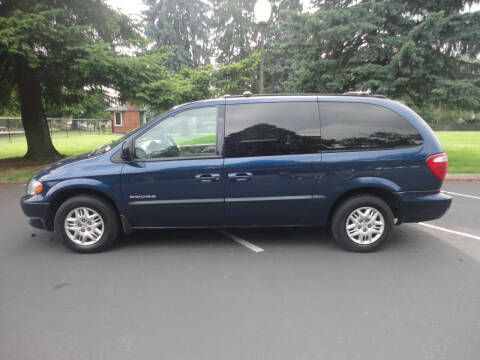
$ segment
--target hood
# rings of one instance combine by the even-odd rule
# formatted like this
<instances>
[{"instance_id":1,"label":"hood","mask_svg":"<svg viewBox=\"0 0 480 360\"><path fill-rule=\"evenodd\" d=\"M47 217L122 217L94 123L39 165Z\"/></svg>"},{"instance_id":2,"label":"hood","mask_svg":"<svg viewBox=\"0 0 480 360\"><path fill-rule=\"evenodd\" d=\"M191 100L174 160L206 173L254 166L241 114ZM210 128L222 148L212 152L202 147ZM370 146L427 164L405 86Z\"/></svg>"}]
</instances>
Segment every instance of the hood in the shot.
<instances>
[{"instance_id":1,"label":"hood","mask_svg":"<svg viewBox=\"0 0 480 360\"><path fill-rule=\"evenodd\" d=\"M91 152L81 154L77 155L66 158L53 163L40 170L33 175L34 178L37 179L48 177L49 178L44 180L50 180L50 178L57 177L54 175L58 175L62 174L61 178L64 178L66 174L66 168L71 168L75 164L82 162L86 163L96 159L101 156L104 156L105 154L96 155L92 155ZM69 177L76 177L75 173L71 173Z\"/></svg>"}]
</instances>

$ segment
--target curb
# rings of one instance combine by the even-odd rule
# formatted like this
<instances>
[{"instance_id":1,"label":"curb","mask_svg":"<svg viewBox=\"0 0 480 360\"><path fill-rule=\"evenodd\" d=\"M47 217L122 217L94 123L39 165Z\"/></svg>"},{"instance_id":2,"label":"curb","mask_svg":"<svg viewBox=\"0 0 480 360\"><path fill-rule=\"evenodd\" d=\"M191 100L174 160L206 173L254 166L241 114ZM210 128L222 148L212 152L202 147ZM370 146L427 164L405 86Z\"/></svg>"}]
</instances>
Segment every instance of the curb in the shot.
<instances>
[{"instance_id":1,"label":"curb","mask_svg":"<svg viewBox=\"0 0 480 360\"><path fill-rule=\"evenodd\" d=\"M446 177L446 181L480 181L480 174L447 174Z\"/></svg>"},{"instance_id":2,"label":"curb","mask_svg":"<svg viewBox=\"0 0 480 360\"><path fill-rule=\"evenodd\" d=\"M28 177L27 179L9 180L2 180L0 181L0 185L16 184L21 185L25 185L28 181Z\"/></svg>"}]
</instances>

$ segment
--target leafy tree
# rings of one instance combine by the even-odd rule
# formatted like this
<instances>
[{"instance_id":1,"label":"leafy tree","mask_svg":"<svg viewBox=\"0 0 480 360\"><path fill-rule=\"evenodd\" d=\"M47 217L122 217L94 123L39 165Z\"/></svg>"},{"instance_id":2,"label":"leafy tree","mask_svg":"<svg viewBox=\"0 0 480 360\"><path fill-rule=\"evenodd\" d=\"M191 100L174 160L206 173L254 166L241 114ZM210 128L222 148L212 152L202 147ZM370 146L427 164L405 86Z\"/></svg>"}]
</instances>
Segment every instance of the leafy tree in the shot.
<instances>
[{"instance_id":1,"label":"leafy tree","mask_svg":"<svg viewBox=\"0 0 480 360\"><path fill-rule=\"evenodd\" d=\"M147 37L156 47L161 48L168 46L173 48L173 55L168 60L168 67L173 70L177 71L185 67L195 67L209 63L211 54L209 43L209 21L208 14L211 9L207 2L200 0L144 0L145 4L149 7L144 13L145 23L145 32Z\"/></svg>"},{"instance_id":2,"label":"leafy tree","mask_svg":"<svg viewBox=\"0 0 480 360\"><path fill-rule=\"evenodd\" d=\"M3 91L0 88L0 94L4 97L0 99L0 116L5 116L18 117L20 114L20 106L17 94L13 91L7 92L9 91Z\"/></svg>"},{"instance_id":3,"label":"leafy tree","mask_svg":"<svg viewBox=\"0 0 480 360\"><path fill-rule=\"evenodd\" d=\"M188 102L210 97L211 93L209 87L211 79L211 72L213 68L210 64L204 67L195 69L186 68L177 73L165 72L162 77L150 82L142 82L138 88L135 96L138 101L148 105L153 112L158 113L164 112L172 107L181 103Z\"/></svg>"},{"instance_id":4,"label":"leafy tree","mask_svg":"<svg viewBox=\"0 0 480 360\"><path fill-rule=\"evenodd\" d=\"M141 46L142 39L127 17L116 12L99 0L64 0L60 2L55 0L2 0L0 4L0 77L3 81L0 90L0 105L6 106L12 96L12 91L18 99L28 147L26 157L30 159L51 159L59 155L52 144L45 115L45 109L52 109L80 102L90 91L110 87L121 90L124 96L133 93L137 81L148 81L155 77L160 65L151 57L121 55L129 45Z\"/></svg>"},{"instance_id":5,"label":"leafy tree","mask_svg":"<svg viewBox=\"0 0 480 360\"><path fill-rule=\"evenodd\" d=\"M278 37L268 59L268 86L277 91L322 92L344 92L354 90L366 90L403 100L420 110L430 104L472 109L480 108L480 65L477 58L480 48L480 12L461 13L467 3L478 3L478 1L385 1L324 0L314 2L318 9L313 13L284 12L280 16Z\"/></svg>"},{"instance_id":6,"label":"leafy tree","mask_svg":"<svg viewBox=\"0 0 480 360\"><path fill-rule=\"evenodd\" d=\"M47 117L58 118L66 117L71 118L109 119L110 116L108 111L106 110L114 100L108 96L101 90L94 90L92 91L88 91L82 99L78 103L70 104L66 104L62 106L48 107L45 108L45 114Z\"/></svg>"},{"instance_id":7,"label":"leafy tree","mask_svg":"<svg viewBox=\"0 0 480 360\"><path fill-rule=\"evenodd\" d=\"M253 93L257 92L258 84L257 77L260 55L258 52L254 52L248 57L242 60L233 63L220 65L217 71L213 74L214 78L214 82L213 85L218 96L228 94L234 95L235 94L241 94L246 91L249 91Z\"/></svg>"},{"instance_id":8,"label":"leafy tree","mask_svg":"<svg viewBox=\"0 0 480 360\"><path fill-rule=\"evenodd\" d=\"M157 113L165 111L178 104L193 101L229 94L240 94L246 91L256 92L257 86L257 73L259 61L259 54L255 51L252 55L240 61L228 64L217 64L216 69L211 65L195 68L185 68L176 73L163 70L160 69L162 76L154 81L142 81L135 90L135 93L127 94L130 99L135 98L137 101L148 105L152 111Z\"/></svg>"}]
</instances>

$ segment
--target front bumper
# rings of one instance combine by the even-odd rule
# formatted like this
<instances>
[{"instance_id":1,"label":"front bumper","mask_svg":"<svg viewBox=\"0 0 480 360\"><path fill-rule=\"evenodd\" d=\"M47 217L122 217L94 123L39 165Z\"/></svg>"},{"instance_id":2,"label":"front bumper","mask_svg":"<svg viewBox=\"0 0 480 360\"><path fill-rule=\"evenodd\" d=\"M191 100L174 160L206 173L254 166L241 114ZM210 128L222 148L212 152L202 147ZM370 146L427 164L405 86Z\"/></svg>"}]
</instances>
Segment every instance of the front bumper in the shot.
<instances>
[{"instance_id":1,"label":"front bumper","mask_svg":"<svg viewBox=\"0 0 480 360\"><path fill-rule=\"evenodd\" d=\"M452 201L451 197L437 190L438 191L418 192L405 192L397 193L402 203L402 217L399 222L418 222L434 220L440 218L446 213L450 206Z\"/></svg>"},{"instance_id":2,"label":"front bumper","mask_svg":"<svg viewBox=\"0 0 480 360\"><path fill-rule=\"evenodd\" d=\"M21 198L20 204L23 212L29 219L30 226L41 229L50 230L48 224L49 203L41 202L37 202L33 200L34 196L30 195L26 195Z\"/></svg>"}]
</instances>

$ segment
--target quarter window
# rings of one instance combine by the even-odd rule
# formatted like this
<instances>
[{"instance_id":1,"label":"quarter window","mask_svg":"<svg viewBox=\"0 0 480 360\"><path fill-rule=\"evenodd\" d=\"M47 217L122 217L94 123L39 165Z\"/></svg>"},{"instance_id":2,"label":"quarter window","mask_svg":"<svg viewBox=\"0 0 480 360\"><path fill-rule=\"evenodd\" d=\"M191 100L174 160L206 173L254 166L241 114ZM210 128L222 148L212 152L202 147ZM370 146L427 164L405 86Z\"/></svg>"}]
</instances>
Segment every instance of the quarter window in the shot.
<instances>
[{"instance_id":1,"label":"quarter window","mask_svg":"<svg viewBox=\"0 0 480 360\"><path fill-rule=\"evenodd\" d=\"M225 132L225 157L237 157L260 156L317 153L321 147L320 134L320 125L316 102L285 102L283 103L271 103L237 104L227 106Z\"/></svg>"},{"instance_id":2,"label":"quarter window","mask_svg":"<svg viewBox=\"0 0 480 360\"><path fill-rule=\"evenodd\" d=\"M137 159L153 159L177 157L202 157L216 155L217 107L204 107L181 112L165 119L149 130L137 138L135 142L135 151Z\"/></svg>"},{"instance_id":3,"label":"quarter window","mask_svg":"<svg viewBox=\"0 0 480 360\"><path fill-rule=\"evenodd\" d=\"M322 144L326 150L338 150L387 149L416 146L422 144L422 138L413 126L405 119L396 113L384 107L372 104L358 103L334 102L319 102L320 117L322 126Z\"/></svg>"}]
</instances>

